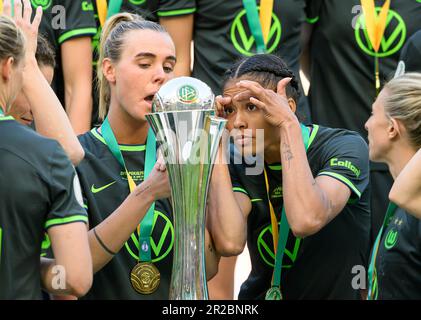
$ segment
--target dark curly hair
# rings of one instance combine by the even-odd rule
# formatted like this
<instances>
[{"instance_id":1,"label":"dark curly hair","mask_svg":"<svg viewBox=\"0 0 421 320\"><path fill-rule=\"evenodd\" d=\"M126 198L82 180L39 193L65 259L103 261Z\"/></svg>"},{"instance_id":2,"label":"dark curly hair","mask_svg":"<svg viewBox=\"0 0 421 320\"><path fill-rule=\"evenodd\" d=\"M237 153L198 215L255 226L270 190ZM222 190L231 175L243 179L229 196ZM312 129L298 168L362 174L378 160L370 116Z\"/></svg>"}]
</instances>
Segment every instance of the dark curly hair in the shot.
<instances>
[{"instance_id":1,"label":"dark curly hair","mask_svg":"<svg viewBox=\"0 0 421 320\"><path fill-rule=\"evenodd\" d=\"M289 77L292 79L286 88L286 93L288 98L292 98L297 103L300 96L300 91L298 82L293 72L289 69L284 61L278 56L270 54L257 54L243 59L242 59L237 62L229 69L225 73L223 83L223 88L226 86L227 82L233 79L243 78L248 78L261 84L265 88L274 90L276 92L278 83L281 79Z\"/></svg>"}]
</instances>

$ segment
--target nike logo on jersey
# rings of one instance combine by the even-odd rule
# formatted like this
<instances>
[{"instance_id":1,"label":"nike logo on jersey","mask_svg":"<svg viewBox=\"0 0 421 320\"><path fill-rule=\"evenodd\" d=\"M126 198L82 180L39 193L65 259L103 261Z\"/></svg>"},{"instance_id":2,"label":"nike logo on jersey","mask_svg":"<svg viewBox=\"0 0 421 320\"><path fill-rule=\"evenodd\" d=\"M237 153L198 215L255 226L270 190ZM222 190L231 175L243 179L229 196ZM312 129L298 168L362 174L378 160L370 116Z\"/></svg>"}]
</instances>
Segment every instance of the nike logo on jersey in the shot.
<instances>
[{"instance_id":1,"label":"nike logo on jersey","mask_svg":"<svg viewBox=\"0 0 421 320\"><path fill-rule=\"evenodd\" d=\"M117 182L115 181L113 182L112 182L104 186L97 188L96 189L94 185L92 185L91 190L92 193L95 194L100 192L104 190L109 187L115 183Z\"/></svg>"}]
</instances>

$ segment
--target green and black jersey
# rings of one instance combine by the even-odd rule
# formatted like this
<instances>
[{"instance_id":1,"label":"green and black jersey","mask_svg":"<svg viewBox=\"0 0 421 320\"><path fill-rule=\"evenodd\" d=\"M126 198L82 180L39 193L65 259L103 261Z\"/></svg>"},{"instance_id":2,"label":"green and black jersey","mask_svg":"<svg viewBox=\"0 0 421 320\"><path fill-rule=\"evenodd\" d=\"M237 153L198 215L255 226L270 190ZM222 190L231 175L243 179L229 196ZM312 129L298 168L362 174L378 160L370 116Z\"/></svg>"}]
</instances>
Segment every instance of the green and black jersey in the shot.
<instances>
[{"instance_id":1,"label":"green and black jersey","mask_svg":"<svg viewBox=\"0 0 421 320\"><path fill-rule=\"evenodd\" d=\"M1 197L0 216L0 299L41 299L40 259L41 247L45 231L52 227L72 223L80 222L87 223L88 218L86 212L82 207L82 199L74 168L59 144L55 141L42 137L30 129L9 118L0 118L0 193Z\"/></svg>"},{"instance_id":2,"label":"green and black jersey","mask_svg":"<svg viewBox=\"0 0 421 320\"><path fill-rule=\"evenodd\" d=\"M367 136L364 125L371 113L371 106L375 99L375 53L368 36L360 0L339 1L335 0L312 0L310 15L310 21L314 23L311 41L311 69L309 98L312 114L312 120L317 123L331 127L344 128L359 132L363 137ZM408 38L421 28L421 2L417 0L392 0L390 5L385 32L378 53L379 60L380 80L383 82L393 77L399 60L400 52ZM385 0L375 0L378 14ZM385 166L378 164L371 167L381 167L386 170Z\"/></svg>"},{"instance_id":3,"label":"green and black jersey","mask_svg":"<svg viewBox=\"0 0 421 320\"><path fill-rule=\"evenodd\" d=\"M384 232L380 242L376 261L376 265L378 288L377 299L382 300L392 299L397 300L416 299L421 300L421 221L398 207L388 227Z\"/></svg>"},{"instance_id":4,"label":"green and black jersey","mask_svg":"<svg viewBox=\"0 0 421 320\"><path fill-rule=\"evenodd\" d=\"M421 29L413 35L409 38L401 52L400 60L405 63L405 72L421 72Z\"/></svg>"},{"instance_id":5,"label":"green and black jersey","mask_svg":"<svg viewBox=\"0 0 421 320\"><path fill-rule=\"evenodd\" d=\"M64 79L62 66L61 49L61 45L67 41L79 37L93 37L97 32L94 16L93 6L91 0L76 1L72 0L31 0L32 6L35 8L39 6L43 7L43 15L40 27L40 33L44 35L54 48L56 55L56 67L52 87L63 105L65 104Z\"/></svg>"},{"instance_id":6,"label":"green and black jersey","mask_svg":"<svg viewBox=\"0 0 421 320\"><path fill-rule=\"evenodd\" d=\"M345 184L352 192L347 204L337 217L316 234L302 239L294 237L290 230L282 265L283 267L281 283L282 292L285 299L360 299L359 290L352 287L352 268L357 265L367 267L370 247L369 237L370 233L370 219L368 185L369 180L368 157L368 148L363 139L356 133L350 131L328 128L313 124L309 142L307 157L313 176L328 176ZM262 299L270 286L275 261L270 214L264 174L248 175L246 170L252 166L245 164L233 164L236 156L235 147L231 154L230 171L234 192L243 192L251 199L252 207L247 223L247 243L251 259L252 270L247 280L242 284L238 299ZM283 204L282 164L266 165L269 182L269 194L279 222Z\"/></svg>"},{"instance_id":7,"label":"green and black jersey","mask_svg":"<svg viewBox=\"0 0 421 320\"><path fill-rule=\"evenodd\" d=\"M128 12L137 14L150 21L159 22L159 18L164 17L170 17L191 14L195 13L195 0L123 0L121 7L120 12ZM95 83L96 75L96 67L99 54L100 35L102 30L98 16L98 12L96 2L96 0L92 0L94 5L96 26L97 26L97 32L93 39L92 44L94 53L93 55L94 75L93 77L94 81L94 96L93 119L94 124L98 122L98 100L99 102L98 94ZM107 0L108 5L111 0Z\"/></svg>"},{"instance_id":8,"label":"green and black jersey","mask_svg":"<svg viewBox=\"0 0 421 320\"><path fill-rule=\"evenodd\" d=\"M137 263L139 254L139 235L135 229L132 235L121 249L105 267L95 274L92 287L84 299L168 299L172 267L172 261L174 238L174 231L171 206L168 200L156 201L151 244L152 261L159 270L161 275L159 289L151 295L141 295L132 288L130 280L130 272ZM80 141L85 150L85 158L77 168L83 192L85 205L88 212L90 227L94 228L109 216L125 199L129 194L129 190L126 172L122 170L118 162L109 150L103 138L95 128L80 137ZM124 158L129 173L137 184L141 183L144 178L145 145L120 145L120 149Z\"/></svg>"},{"instance_id":9,"label":"green and black jersey","mask_svg":"<svg viewBox=\"0 0 421 320\"><path fill-rule=\"evenodd\" d=\"M251 56L257 52L256 43L248 25L246 13L241 0L196 0L196 11L194 23L194 64L192 76L197 78L208 84L216 94L221 94L221 84L224 73L236 61L243 57ZM267 45L267 53L279 54L299 78L299 58L301 50L300 41L301 28L306 18L307 0L287 0L283 1L274 1L270 33ZM298 110L308 117L308 108L304 94ZM257 0L258 6L261 1Z\"/></svg>"}]
</instances>

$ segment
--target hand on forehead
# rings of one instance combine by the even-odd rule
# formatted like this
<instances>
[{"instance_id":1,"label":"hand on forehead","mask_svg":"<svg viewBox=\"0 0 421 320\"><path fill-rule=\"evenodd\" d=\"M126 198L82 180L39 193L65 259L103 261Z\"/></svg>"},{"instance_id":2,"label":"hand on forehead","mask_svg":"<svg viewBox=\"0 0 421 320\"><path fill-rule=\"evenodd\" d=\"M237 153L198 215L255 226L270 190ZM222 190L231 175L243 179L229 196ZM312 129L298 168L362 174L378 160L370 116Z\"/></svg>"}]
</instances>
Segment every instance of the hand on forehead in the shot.
<instances>
[{"instance_id":1,"label":"hand on forehead","mask_svg":"<svg viewBox=\"0 0 421 320\"><path fill-rule=\"evenodd\" d=\"M223 94L224 98L226 97L230 97L232 102L242 102L247 101L252 97L252 93L249 89L241 87L237 85L240 82L232 82L231 84L225 87Z\"/></svg>"}]
</instances>

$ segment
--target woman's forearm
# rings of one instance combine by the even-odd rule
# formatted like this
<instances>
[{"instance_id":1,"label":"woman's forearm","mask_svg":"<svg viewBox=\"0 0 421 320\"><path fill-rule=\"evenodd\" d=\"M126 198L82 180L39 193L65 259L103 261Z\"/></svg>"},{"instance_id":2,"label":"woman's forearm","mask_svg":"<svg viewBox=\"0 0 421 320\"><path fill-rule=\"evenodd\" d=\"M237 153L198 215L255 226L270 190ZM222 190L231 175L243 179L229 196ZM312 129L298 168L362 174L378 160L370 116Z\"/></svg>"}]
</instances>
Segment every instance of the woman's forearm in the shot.
<instances>
[{"instance_id":1,"label":"woman's forearm","mask_svg":"<svg viewBox=\"0 0 421 320\"><path fill-rule=\"evenodd\" d=\"M233 191L229 171L226 164L216 164L214 167L212 177L210 184L208 206L208 221L212 237L216 250L223 256L239 255L243 250L246 242L246 217L251 209L251 205L247 198L241 205L237 200Z\"/></svg>"},{"instance_id":2,"label":"woman's forearm","mask_svg":"<svg viewBox=\"0 0 421 320\"><path fill-rule=\"evenodd\" d=\"M103 268L114 256L109 252L117 254L122 247L137 227L147 212L154 200L152 194L147 192L147 188L138 188L128 196L124 202L106 219L89 232L89 240L92 256L94 273ZM99 242L98 237L102 243ZM105 245L106 249L102 246Z\"/></svg>"}]
</instances>

